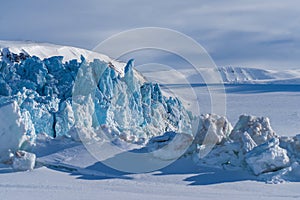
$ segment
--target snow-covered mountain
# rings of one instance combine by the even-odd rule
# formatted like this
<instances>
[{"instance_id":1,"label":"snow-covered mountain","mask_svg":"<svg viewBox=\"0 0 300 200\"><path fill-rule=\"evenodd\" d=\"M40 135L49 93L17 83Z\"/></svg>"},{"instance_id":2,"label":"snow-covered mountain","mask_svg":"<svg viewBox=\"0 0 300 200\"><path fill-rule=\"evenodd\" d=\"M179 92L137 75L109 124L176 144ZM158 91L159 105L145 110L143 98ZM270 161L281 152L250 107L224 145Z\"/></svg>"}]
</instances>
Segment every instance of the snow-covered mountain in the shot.
<instances>
[{"instance_id":1,"label":"snow-covered mountain","mask_svg":"<svg viewBox=\"0 0 300 200\"><path fill-rule=\"evenodd\" d=\"M289 70L281 71L262 69L253 68L231 67L218 67L218 69L217 69L220 73L224 82L227 83L282 83L289 83L291 84L300 83L300 70Z\"/></svg>"},{"instance_id":2,"label":"snow-covered mountain","mask_svg":"<svg viewBox=\"0 0 300 200\"><path fill-rule=\"evenodd\" d=\"M202 83L206 83L200 75L220 76L220 82L216 82L216 84L224 83L225 84L300 84L300 70L281 70L283 71L275 70L261 69L255 68L251 68L235 67L228 66L224 67L218 67L214 69L212 68L198 68L200 74L197 74L195 70L187 69L181 69L168 71L162 70L148 72L142 73L147 77L155 77L160 76L162 79L170 77L178 77L178 75L183 74L187 77L184 77L191 83L195 84ZM183 78L178 78L179 80Z\"/></svg>"}]
</instances>

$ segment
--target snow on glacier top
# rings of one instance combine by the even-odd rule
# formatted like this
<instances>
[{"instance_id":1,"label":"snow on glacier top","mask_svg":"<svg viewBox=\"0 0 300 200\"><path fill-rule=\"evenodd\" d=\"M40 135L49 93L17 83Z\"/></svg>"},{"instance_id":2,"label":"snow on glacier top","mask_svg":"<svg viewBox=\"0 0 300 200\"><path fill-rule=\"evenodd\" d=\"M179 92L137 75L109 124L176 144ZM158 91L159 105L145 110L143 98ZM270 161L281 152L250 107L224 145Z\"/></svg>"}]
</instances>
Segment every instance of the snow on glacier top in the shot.
<instances>
[{"instance_id":1,"label":"snow on glacier top","mask_svg":"<svg viewBox=\"0 0 300 200\"><path fill-rule=\"evenodd\" d=\"M81 56L92 62L95 59L99 59L107 63L111 63L119 73L123 76L123 71L126 63L117 61L103 54L84 49L75 47L58 45L46 43L40 43L29 41L8 41L0 40L0 49L9 48L10 52L18 54L23 52L28 54L31 56L36 56L43 59L55 56L63 56L63 62L69 61L75 59L80 61Z\"/></svg>"}]
</instances>

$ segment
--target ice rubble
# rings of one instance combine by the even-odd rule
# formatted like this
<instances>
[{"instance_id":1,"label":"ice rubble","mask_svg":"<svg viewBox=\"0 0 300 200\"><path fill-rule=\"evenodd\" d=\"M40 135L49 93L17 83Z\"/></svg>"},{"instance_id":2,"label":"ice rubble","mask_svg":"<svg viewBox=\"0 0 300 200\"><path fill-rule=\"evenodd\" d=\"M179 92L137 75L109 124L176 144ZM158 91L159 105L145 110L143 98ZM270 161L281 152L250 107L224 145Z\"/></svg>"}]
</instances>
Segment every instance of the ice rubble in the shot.
<instances>
[{"instance_id":1,"label":"ice rubble","mask_svg":"<svg viewBox=\"0 0 300 200\"><path fill-rule=\"evenodd\" d=\"M33 169L35 166L36 156L35 154L24 151L18 151L14 154L16 155L13 157L12 165L13 169L17 170L18 171L22 171L33 170Z\"/></svg>"},{"instance_id":2,"label":"ice rubble","mask_svg":"<svg viewBox=\"0 0 300 200\"><path fill-rule=\"evenodd\" d=\"M194 139L192 135L183 133L178 134L174 132L167 132L163 134L165 135L155 137L151 139L147 145L148 150L150 151L155 158L158 158L162 160L173 160L178 158L182 156L188 149L192 143Z\"/></svg>"},{"instance_id":3,"label":"ice rubble","mask_svg":"<svg viewBox=\"0 0 300 200\"><path fill-rule=\"evenodd\" d=\"M194 127L193 133L195 138L193 142L192 151L195 146L199 149L199 153L200 157L203 157L207 155L211 150L214 146L215 144L219 144L221 143L228 138L232 129L232 125L230 123L225 117L219 116L215 114L205 114L198 117L196 117L193 122L193 129Z\"/></svg>"},{"instance_id":4,"label":"ice rubble","mask_svg":"<svg viewBox=\"0 0 300 200\"><path fill-rule=\"evenodd\" d=\"M24 114L24 118L23 118L18 105L14 100L13 102L5 104L0 107L0 139L1 143L0 148L0 162L10 163L11 161L14 169L19 170L29 170L34 168L35 162L35 155L24 151L19 151L20 148L24 148L32 143L31 138L35 137L34 133L30 132L30 127L31 123L26 123L25 119L29 121L26 111Z\"/></svg>"},{"instance_id":5,"label":"ice rubble","mask_svg":"<svg viewBox=\"0 0 300 200\"><path fill-rule=\"evenodd\" d=\"M10 152L8 151L10 150L15 151L19 149L22 145L25 140L26 135L25 134L25 128L24 124L21 120L20 115L20 111L18 105L14 102L15 103L10 103L6 105L3 105L0 109L0 139L1 143L0 150L0 160L4 160L9 157Z\"/></svg>"},{"instance_id":6,"label":"ice rubble","mask_svg":"<svg viewBox=\"0 0 300 200\"><path fill-rule=\"evenodd\" d=\"M122 140L130 143L145 144L154 157L166 160L175 159L183 154L194 156L194 160L200 165L205 165L227 169L248 169L263 178L267 174L272 173L274 177L283 177L289 174L295 174L299 173L300 149L300 135L293 138L280 137L272 130L268 118L242 115L233 129L227 118L212 114L193 116L185 109L177 98L163 96L159 84L144 82L133 69L133 60L128 61L123 73L117 73L110 64L100 60L88 61L82 57L81 61L73 60L63 63L63 57L58 56L42 59L34 56L12 55L20 59L7 61L3 58L0 62L0 126L1 130L0 139L2 144L0 148L0 155L1 161L11 161L15 169L22 170L33 169L35 156L22 150L30 149L37 135L47 135L53 137L69 137L77 141L94 139L104 136L97 133L102 129L106 136L112 140Z\"/></svg>"},{"instance_id":7,"label":"ice rubble","mask_svg":"<svg viewBox=\"0 0 300 200\"><path fill-rule=\"evenodd\" d=\"M298 164L300 152L299 149L299 135L292 138L279 137L272 129L268 118L264 117L260 117L241 115L236 125L232 128L231 124L223 117L212 114L202 115L195 120L199 125L194 140L189 143L184 134L180 133L166 133L162 136L155 137L150 140L149 145L150 152L154 152L155 157L162 159L172 159L180 152L186 151L185 155L192 154L195 162L202 166L215 167L227 170L239 170L248 169L255 175L260 176L258 179L274 183L280 182L283 180L290 180L288 174L299 174L299 168ZM176 138L183 138L181 143L176 140ZM209 145L212 145L210 149Z\"/></svg>"},{"instance_id":8,"label":"ice rubble","mask_svg":"<svg viewBox=\"0 0 300 200\"><path fill-rule=\"evenodd\" d=\"M258 175L263 173L268 172L276 171L282 168L284 168L288 166L290 161L289 157L287 155L287 151L279 146L279 140L278 138L274 138L269 141L263 144L256 147L255 147L245 155L245 160L249 167L251 168L255 175Z\"/></svg>"},{"instance_id":9,"label":"ice rubble","mask_svg":"<svg viewBox=\"0 0 300 200\"><path fill-rule=\"evenodd\" d=\"M269 119L266 117L257 117L245 115L241 115L230 136L231 139L235 141L241 140L244 132L248 133L252 140L258 145L259 145L266 142L275 137L278 137L272 129L270 123Z\"/></svg>"},{"instance_id":10,"label":"ice rubble","mask_svg":"<svg viewBox=\"0 0 300 200\"><path fill-rule=\"evenodd\" d=\"M218 144L203 158L201 156L201 144L196 151L199 153L195 159L199 165L204 165L213 167L217 167L230 170L243 169L247 168L252 171L256 175L260 175L262 179L266 180L273 176L279 178L278 173L285 171L293 171L294 168L290 167L292 163L297 163L299 156L299 146L298 136L291 138L278 137L272 129L268 118L264 117L258 117L243 115L241 115L238 122L230 133L227 138L225 136L222 142ZM286 174L282 172L282 176Z\"/></svg>"}]
</instances>

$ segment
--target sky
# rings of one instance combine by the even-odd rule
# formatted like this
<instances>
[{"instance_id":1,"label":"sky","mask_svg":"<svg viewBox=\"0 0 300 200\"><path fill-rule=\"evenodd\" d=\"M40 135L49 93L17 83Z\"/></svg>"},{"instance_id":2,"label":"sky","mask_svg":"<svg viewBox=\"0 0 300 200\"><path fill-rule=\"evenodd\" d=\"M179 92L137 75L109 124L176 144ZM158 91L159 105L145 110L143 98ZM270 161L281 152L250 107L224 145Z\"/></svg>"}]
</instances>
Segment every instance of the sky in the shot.
<instances>
[{"instance_id":1,"label":"sky","mask_svg":"<svg viewBox=\"0 0 300 200\"><path fill-rule=\"evenodd\" d=\"M218 66L226 66L231 65L236 66L272 68L277 69L297 69L300 65L300 2L296 0L225 0L216 0L212 1L206 0L192 0L182 1L166 0L138 1L128 0L120 1L110 0L106 1L98 0L28 0L24 1L10 0L1 0L0 28L0 40L28 40L74 46L89 49L93 49L98 43L119 32L135 28L150 27L156 27L169 28L180 32L194 39L206 49Z\"/></svg>"}]
</instances>

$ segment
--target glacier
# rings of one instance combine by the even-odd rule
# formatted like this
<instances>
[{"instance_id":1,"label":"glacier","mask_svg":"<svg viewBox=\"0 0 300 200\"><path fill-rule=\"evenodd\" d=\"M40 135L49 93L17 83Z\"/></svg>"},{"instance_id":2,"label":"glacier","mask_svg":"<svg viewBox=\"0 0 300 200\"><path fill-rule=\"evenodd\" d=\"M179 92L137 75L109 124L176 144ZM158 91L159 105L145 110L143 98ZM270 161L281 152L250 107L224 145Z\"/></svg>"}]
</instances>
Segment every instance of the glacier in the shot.
<instances>
[{"instance_id":1,"label":"glacier","mask_svg":"<svg viewBox=\"0 0 300 200\"><path fill-rule=\"evenodd\" d=\"M187 132L191 129L189 113L185 110L180 101L176 98L163 96L159 85L157 84L146 82L135 76L136 73L133 68L133 60L130 60L125 67L123 75L114 70L111 63L107 63L96 59L91 62L86 61L84 57L81 57L81 61L73 60L63 63L63 56L58 56L42 59L35 56L27 56L23 59L17 59L13 60L14 57L20 57L20 55L9 53L8 48L2 53L3 57L10 55L7 59L2 59L0 66L0 81L3 87L0 88L0 107L11 102L17 105L20 110L21 119L24 123L28 137L33 141L37 134L46 134L52 137L64 136L71 137L74 133L74 127L79 128L84 127L90 129L96 129L101 127L111 134L110 137L120 138L125 141L132 143L145 144L151 137L160 135L167 131ZM90 104L86 114L83 114L81 109L87 109L83 104ZM94 84L95 74L98 82ZM89 98L87 94L93 94Z\"/></svg>"},{"instance_id":2,"label":"glacier","mask_svg":"<svg viewBox=\"0 0 300 200\"><path fill-rule=\"evenodd\" d=\"M149 82L134 69L134 60L129 60L122 71L116 69L113 62L98 59L88 60L83 56L79 59L65 61L63 56L46 57L42 59L36 56L32 56L24 51L17 54L11 52L7 47L1 50L0 69L0 142L0 162L11 163L16 170L32 170L36 159L34 154L29 153L34 146L36 138L52 138L61 139L66 138L79 142L85 140L102 140L104 136L115 144L120 141L145 147L156 158L163 160L171 160L183 156L192 156L195 162L200 166L216 167L227 170L244 169L264 180L286 178L288 174L297 174L299 169L300 155L300 136L290 137L280 137L272 130L268 117L258 117L242 114L234 127L225 117L214 114L206 114L195 116L185 108L178 97L164 96L159 84Z\"/></svg>"}]
</instances>

